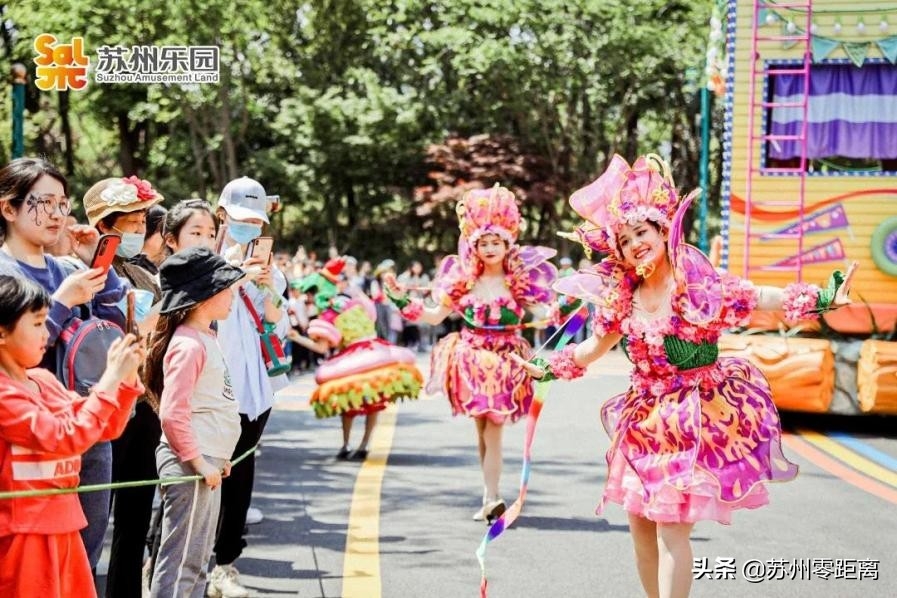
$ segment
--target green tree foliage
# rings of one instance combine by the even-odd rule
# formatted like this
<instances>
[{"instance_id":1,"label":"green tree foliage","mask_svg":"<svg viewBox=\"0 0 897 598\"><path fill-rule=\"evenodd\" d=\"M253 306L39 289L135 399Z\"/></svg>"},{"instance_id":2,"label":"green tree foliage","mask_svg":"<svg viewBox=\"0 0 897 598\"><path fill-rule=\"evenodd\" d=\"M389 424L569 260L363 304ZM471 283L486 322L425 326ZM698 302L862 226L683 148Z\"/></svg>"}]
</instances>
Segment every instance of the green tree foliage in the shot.
<instances>
[{"instance_id":1,"label":"green tree foliage","mask_svg":"<svg viewBox=\"0 0 897 598\"><path fill-rule=\"evenodd\" d=\"M262 181L270 193L281 194L285 207L273 222L285 245L320 249L330 245L362 257L411 257L454 248L451 181L500 180L521 192L529 239L560 245L553 232L570 226L575 219L564 201L569 193L597 175L616 151L631 159L640 152L661 150L672 157L681 187L694 187L697 178L696 89L685 73L702 65L709 5L657 0L323 0L299 4L283 0L188 0L169 4L144 0L63 0L52 3L25 0L6 7L14 56L33 65L30 43L39 32L83 36L93 57L99 45L218 45L221 50L221 76L219 85L90 85L86 92L70 92L66 101L42 93L40 112L29 117L29 151L46 154L61 165L70 164L75 196L100 177L134 173L153 181L170 200L196 195L213 199L229 179L246 174ZM446 147L465 148L446 162Z\"/></svg>"}]
</instances>

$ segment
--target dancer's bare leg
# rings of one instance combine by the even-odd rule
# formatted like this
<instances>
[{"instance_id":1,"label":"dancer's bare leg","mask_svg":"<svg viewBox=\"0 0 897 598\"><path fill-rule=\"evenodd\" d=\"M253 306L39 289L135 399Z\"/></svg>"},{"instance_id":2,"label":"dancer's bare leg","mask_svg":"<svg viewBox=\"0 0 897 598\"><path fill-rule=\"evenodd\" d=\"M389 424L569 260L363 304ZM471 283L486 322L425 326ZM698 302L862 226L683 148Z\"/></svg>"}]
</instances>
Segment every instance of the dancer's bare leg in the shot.
<instances>
[{"instance_id":1,"label":"dancer's bare leg","mask_svg":"<svg viewBox=\"0 0 897 598\"><path fill-rule=\"evenodd\" d=\"M658 564L659 560L658 547L659 540L657 526L654 522L639 516L629 513L628 515L630 529L635 551L636 565L641 583L648 598L659 598L658 575Z\"/></svg>"},{"instance_id":2,"label":"dancer's bare leg","mask_svg":"<svg viewBox=\"0 0 897 598\"><path fill-rule=\"evenodd\" d=\"M499 497L499 486L502 469L502 437L503 425L495 423L484 417L485 423L482 438L483 449L482 468L486 495L491 501Z\"/></svg>"},{"instance_id":3,"label":"dancer's bare leg","mask_svg":"<svg viewBox=\"0 0 897 598\"><path fill-rule=\"evenodd\" d=\"M694 524L686 523L673 523L669 524L659 523L657 527L657 541L659 557L658 581L661 598L688 598L693 578L693 554L690 539L690 534Z\"/></svg>"},{"instance_id":4,"label":"dancer's bare leg","mask_svg":"<svg viewBox=\"0 0 897 598\"><path fill-rule=\"evenodd\" d=\"M365 420L365 426L363 438L357 449L359 451L367 449L367 446L378 419L379 411L375 411L366 415Z\"/></svg>"},{"instance_id":5,"label":"dancer's bare leg","mask_svg":"<svg viewBox=\"0 0 897 598\"><path fill-rule=\"evenodd\" d=\"M349 442L352 425L353 424L354 416L344 415L341 416L342 432L343 444L342 449L347 451Z\"/></svg>"},{"instance_id":6,"label":"dancer's bare leg","mask_svg":"<svg viewBox=\"0 0 897 598\"><path fill-rule=\"evenodd\" d=\"M482 417L474 419L476 425L478 438L478 451L481 468L483 467L484 457L485 459L486 447L483 436L486 424L486 418Z\"/></svg>"}]
</instances>

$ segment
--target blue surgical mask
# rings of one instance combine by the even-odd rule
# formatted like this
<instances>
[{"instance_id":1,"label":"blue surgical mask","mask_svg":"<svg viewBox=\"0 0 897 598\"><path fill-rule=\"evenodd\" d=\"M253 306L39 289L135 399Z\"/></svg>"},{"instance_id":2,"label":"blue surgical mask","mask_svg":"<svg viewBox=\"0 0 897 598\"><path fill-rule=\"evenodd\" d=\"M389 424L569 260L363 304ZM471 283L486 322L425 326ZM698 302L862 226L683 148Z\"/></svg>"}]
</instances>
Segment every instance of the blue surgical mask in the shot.
<instances>
[{"instance_id":1,"label":"blue surgical mask","mask_svg":"<svg viewBox=\"0 0 897 598\"><path fill-rule=\"evenodd\" d=\"M231 221L228 225L228 235L237 243L241 245L246 244L259 237L262 231L262 226L260 225L235 221Z\"/></svg>"},{"instance_id":2,"label":"blue surgical mask","mask_svg":"<svg viewBox=\"0 0 897 598\"><path fill-rule=\"evenodd\" d=\"M116 252L117 256L127 259L131 258L139 254L143 248L144 240L144 234L140 233L121 233L121 240Z\"/></svg>"},{"instance_id":3,"label":"blue surgical mask","mask_svg":"<svg viewBox=\"0 0 897 598\"><path fill-rule=\"evenodd\" d=\"M152 292L140 289L132 289L135 295L135 318L137 322L143 322L150 313L153 305L154 295ZM123 314L127 315L127 293L117 305Z\"/></svg>"}]
</instances>

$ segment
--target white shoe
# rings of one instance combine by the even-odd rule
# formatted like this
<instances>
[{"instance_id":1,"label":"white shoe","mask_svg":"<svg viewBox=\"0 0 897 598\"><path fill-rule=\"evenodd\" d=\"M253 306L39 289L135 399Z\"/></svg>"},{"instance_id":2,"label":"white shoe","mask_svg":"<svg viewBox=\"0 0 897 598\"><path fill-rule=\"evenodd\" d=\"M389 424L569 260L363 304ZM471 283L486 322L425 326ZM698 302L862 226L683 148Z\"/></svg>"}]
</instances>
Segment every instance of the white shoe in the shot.
<instances>
[{"instance_id":1,"label":"white shoe","mask_svg":"<svg viewBox=\"0 0 897 598\"><path fill-rule=\"evenodd\" d=\"M235 566L231 565L218 565L214 567L209 576L209 581L206 594L211 598L248 598L250 594L248 589L241 585L239 581L239 573Z\"/></svg>"},{"instance_id":2,"label":"white shoe","mask_svg":"<svg viewBox=\"0 0 897 598\"><path fill-rule=\"evenodd\" d=\"M264 515L258 508L250 507L247 511L246 520L246 525L252 525L257 524L264 520Z\"/></svg>"},{"instance_id":3,"label":"white shoe","mask_svg":"<svg viewBox=\"0 0 897 598\"><path fill-rule=\"evenodd\" d=\"M478 522L485 521L485 504L473 514L472 520Z\"/></svg>"},{"instance_id":4,"label":"white shoe","mask_svg":"<svg viewBox=\"0 0 897 598\"><path fill-rule=\"evenodd\" d=\"M506 506L504 502L501 498L495 498L493 499L485 499L482 507L474 513L473 518L474 521L486 521L490 523L500 517L506 510Z\"/></svg>"},{"instance_id":5,"label":"white shoe","mask_svg":"<svg viewBox=\"0 0 897 598\"><path fill-rule=\"evenodd\" d=\"M497 498L487 501L483 508L484 515L487 522L491 523L503 515L506 510L506 503L500 498Z\"/></svg>"}]
</instances>

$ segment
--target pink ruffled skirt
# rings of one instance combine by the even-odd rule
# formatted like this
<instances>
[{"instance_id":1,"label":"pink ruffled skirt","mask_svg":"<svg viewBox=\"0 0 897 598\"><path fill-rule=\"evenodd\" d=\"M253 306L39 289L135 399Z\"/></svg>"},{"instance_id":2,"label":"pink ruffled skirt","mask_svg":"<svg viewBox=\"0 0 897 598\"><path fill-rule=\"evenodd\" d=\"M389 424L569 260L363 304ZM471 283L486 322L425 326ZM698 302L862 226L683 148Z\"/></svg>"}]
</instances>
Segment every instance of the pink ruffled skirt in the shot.
<instances>
[{"instance_id":1,"label":"pink ruffled skirt","mask_svg":"<svg viewBox=\"0 0 897 598\"><path fill-rule=\"evenodd\" d=\"M633 389L609 399L602 408L602 420L613 441L607 455L608 480L598 513L602 512L607 502L619 503L627 511L656 522L671 523L693 523L700 520L711 520L729 525L733 510L758 508L769 502L765 483L794 479L798 468L782 454L780 420L767 382L760 371L746 360L723 358L713 365L694 370L686 370L659 396ZM641 383L636 387L647 388L651 385Z\"/></svg>"},{"instance_id":2,"label":"pink ruffled skirt","mask_svg":"<svg viewBox=\"0 0 897 598\"><path fill-rule=\"evenodd\" d=\"M753 509L769 504L768 492L763 484L758 484L744 497L734 502L727 502L719 499L719 487L714 477L699 469L695 470L692 484L686 492L664 484L649 500L645 498L645 489L639 477L619 453L611 463L602 501L596 511L600 516L608 502L618 503L628 512L658 523L692 523L702 520L711 520L727 525L731 523L732 512L739 509Z\"/></svg>"},{"instance_id":3,"label":"pink ruffled skirt","mask_svg":"<svg viewBox=\"0 0 897 598\"><path fill-rule=\"evenodd\" d=\"M509 420L513 422L528 413L534 394L532 381L526 373L507 356L510 352L529 360L532 350L527 341L513 332L499 332L464 328L461 332L447 335L435 346L431 358L431 375L426 390L431 393L443 392L449 400L453 415L463 414L472 417L486 417L495 423L502 424Z\"/></svg>"}]
</instances>

